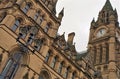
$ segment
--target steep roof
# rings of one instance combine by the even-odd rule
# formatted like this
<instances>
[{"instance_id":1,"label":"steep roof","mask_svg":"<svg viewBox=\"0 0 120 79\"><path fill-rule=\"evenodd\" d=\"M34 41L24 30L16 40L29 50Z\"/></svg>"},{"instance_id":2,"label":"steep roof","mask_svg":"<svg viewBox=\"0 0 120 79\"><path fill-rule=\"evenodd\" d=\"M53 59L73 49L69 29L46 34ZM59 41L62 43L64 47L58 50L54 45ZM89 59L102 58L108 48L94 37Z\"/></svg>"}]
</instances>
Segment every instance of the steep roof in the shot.
<instances>
[{"instance_id":1,"label":"steep roof","mask_svg":"<svg viewBox=\"0 0 120 79\"><path fill-rule=\"evenodd\" d=\"M107 0L102 10L109 10L113 11L113 8L109 0Z\"/></svg>"}]
</instances>

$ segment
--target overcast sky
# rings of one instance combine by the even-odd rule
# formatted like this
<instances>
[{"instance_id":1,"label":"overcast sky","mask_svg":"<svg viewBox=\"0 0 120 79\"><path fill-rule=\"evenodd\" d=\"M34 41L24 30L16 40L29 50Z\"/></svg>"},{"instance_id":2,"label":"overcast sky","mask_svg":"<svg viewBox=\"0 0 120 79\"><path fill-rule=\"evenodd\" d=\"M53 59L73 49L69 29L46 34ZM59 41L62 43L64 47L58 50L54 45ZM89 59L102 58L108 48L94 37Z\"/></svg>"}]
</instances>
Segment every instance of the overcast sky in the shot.
<instances>
[{"instance_id":1,"label":"overcast sky","mask_svg":"<svg viewBox=\"0 0 120 79\"><path fill-rule=\"evenodd\" d=\"M66 40L67 38L68 33L75 32L76 36L75 34L74 42L76 43L76 48L78 52L79 50L79 52L87 49L87 45L88 41L89 33L90 24L94 16L96 21L97 20L98 14L100 10L101 10L104 5L106 1L107 0L58 0L57 7L57 12L58 12L64 7L65 12L64 13L64 17L62 21L61 25L59 29L59 34L63 34L63 32L65 32ZM119 23L120 21L120 0L110 0L113 7L114 8L116 8L119 16Z\"/></svg>"}]
</instances>

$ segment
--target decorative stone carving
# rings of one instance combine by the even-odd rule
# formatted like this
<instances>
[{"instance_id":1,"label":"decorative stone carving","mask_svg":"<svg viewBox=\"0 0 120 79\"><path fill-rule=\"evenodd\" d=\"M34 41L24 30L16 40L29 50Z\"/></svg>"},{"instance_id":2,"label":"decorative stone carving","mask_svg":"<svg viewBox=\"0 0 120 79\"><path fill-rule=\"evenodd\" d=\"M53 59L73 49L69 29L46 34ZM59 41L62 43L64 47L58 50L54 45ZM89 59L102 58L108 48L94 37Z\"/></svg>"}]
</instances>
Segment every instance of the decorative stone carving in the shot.
<instances>
[{"instance_id":1,"label":"decorative stone carving","mask_svg":"<svg viewBox=\"0 0 120 79\"><path fill-rule=\"evenodd\" d=\"M32 26L30 30L30 34L31 33L35 34L33 35L37 34L38 30L39 29L35 26Z\"/></svg>"},{"instance_id":2,"label":"decorative stone carving","mask_svg":"<svg viewBox=\"0 0 120 79\"><path fill-rule=\"evenodd\" d=\"M19 29L19 33L27 34L27 33L29 29L28 27L20 27Z\"/></svg>"}]
</instances>

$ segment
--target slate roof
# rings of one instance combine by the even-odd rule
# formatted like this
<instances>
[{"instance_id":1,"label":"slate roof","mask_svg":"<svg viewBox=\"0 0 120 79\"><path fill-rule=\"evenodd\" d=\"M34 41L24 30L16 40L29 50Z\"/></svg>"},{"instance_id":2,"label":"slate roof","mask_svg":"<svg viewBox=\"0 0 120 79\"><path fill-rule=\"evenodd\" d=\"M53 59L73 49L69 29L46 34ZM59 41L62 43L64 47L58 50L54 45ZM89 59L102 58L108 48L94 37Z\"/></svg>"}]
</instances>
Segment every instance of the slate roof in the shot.
<instances>
[{"instance_id":1,"label":"slate roof","mask_svg":"<svg viewBox=\"0 0 120 79\"><path fill-rule=\"evenodd\" d=\"M81 52L76 55L76 59L77 61L83 59L81 58L87 56L87 53L88 55L87 51L83 51Z\"/></svg>"}]
</instances>

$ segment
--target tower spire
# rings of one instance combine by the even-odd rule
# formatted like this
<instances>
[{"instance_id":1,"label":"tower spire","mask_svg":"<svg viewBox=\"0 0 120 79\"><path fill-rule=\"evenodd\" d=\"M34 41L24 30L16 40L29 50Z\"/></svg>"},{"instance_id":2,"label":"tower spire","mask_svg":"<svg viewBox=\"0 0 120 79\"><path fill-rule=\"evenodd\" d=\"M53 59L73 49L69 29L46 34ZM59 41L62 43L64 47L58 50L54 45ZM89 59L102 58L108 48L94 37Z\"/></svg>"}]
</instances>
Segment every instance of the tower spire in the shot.
<instances>
[{"instance_id":1,"label":"tower spire","mask_svg":"<svg viewBox=\"0 0 120 79\"><path fill-rule=\"evenodd\" d=\"M91 28L95 27L95 22L96 24L95 19L94 17L91 23Z\"/></svg>"},{"instance_id":2,"label":"tower spire","mask_svg":"<svg viewBox=\"0 0 120 79\"><path fill-rule=\"evenodd\" d=\"M110 0L107 0L102 10L112 10L113 12L113 8L110 2Z\"/></svg>"},{"instance_id":3,"label":"tower spire","mask_svg":"<svg viewBox=\"0 0 120 79\"><path fill-rule=\"evenodd\" d=\"M98 18L97 23L98 26L106 24L109 24L111 22L111 18L113 20L114 19L115 24L117 21L118 16L117 18L117 12L113 10L113 8L110 2L110 0L106 0L106 2L102 9L99 13L99 14Z\"/></svg>"}]
</instances>

